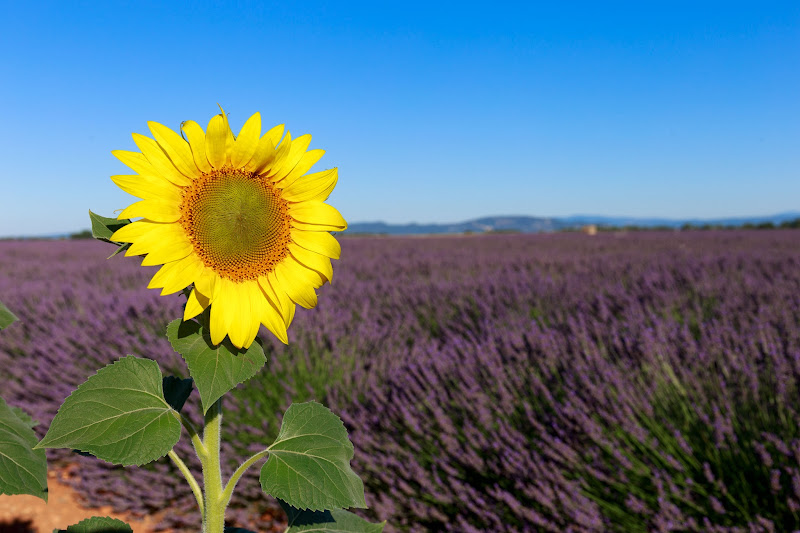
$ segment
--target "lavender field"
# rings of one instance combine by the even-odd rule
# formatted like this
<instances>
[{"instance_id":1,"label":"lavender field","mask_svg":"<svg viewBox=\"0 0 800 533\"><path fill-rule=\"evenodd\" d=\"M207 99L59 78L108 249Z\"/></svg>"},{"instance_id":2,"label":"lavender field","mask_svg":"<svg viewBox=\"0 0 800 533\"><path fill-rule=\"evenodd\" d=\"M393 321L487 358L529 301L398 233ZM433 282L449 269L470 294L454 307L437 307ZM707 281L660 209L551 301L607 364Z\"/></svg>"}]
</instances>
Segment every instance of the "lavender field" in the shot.
<instances>
[{"instance_id":1,"label":"lavender field","mask_svg":"<svg viewBox=\"0 0 800 533\"><path fill-rule=\"evenodd\" d=\"M354 468L366 482L369 518L389 521L386 531L520 532L681 531L800 531L800 231L786 230L670 233L508 235L414 238L344 238L332 285L321 288L318 308L298 311L287 348L261 330L269 362L263 372L240 388L226 406L225 426L239 444L222 450L232 462L277 435L278 416L292 401L319 400L343 418L356 448ZM0 334L0 396L41 420L41 435L65 397L99 367L127 354L155 358L165 372L186 377L185 367L164 336L166 324L180 314L183 296L162 297L145 287L154 269L139 267L139 258L106 258L114 249L93 241L0 241L0 298L22 320ZM148 468L121 469L62 450L48 455L53 464L80 464L82 476L69 479L93 506L111 502L116 509L145 514L176 506L183 514L163 520L163 527L186 529L199 523L191 493L163 460ZM232 525L267 531L281 515L260 491L255 470L242 482L231 512ZM178 453L188 459L193 453L184 435ZM258 413L275 422L251 427Z\"/></svg>"}]
</instances>

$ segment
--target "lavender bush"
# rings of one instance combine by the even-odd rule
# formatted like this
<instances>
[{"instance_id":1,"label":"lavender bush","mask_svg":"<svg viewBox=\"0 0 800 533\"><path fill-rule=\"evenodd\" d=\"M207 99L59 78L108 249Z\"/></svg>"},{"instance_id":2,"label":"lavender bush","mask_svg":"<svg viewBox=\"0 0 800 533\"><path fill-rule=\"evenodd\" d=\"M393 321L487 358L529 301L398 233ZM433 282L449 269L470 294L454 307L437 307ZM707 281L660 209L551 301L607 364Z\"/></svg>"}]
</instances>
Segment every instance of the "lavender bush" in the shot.
<instances>
[{"instance_id":1,"label":"lavender bush","mask_svg":"<svg viewBox=\"0 0 800 533\"><path fill-rule=\"evenodd\" d=\"M260 412L270 419L292 402L315 398L331 406L345 420L356 448L355 467L365 478L373 518L388 519L387 531L785 531L800 528L800 451L797 378L800 365L800 247L794 231L570 235L344 239L343 259L333 284L315 310L297 312L290 349L266 340L267 368L236 393L228 415L241 448L277 433L277 427L263 425L259 436L245 430ZM0 295L22 320L0 336L0 394L47 424L66 395L94 368L127 353L155 358L163 368L180 370L180 359L163 336L166 324L182 303L142 289L151 272L119 258L102 262L109 249L95 242L0 242ZM192 494L167 473L168 463L123 472L88 460L75 481L91 504L106 504L110 494L117 509L150 514L169 505L192 509ZM279 511L268 508L255 478L242 481L232 525L268 530ZM164 527L181 528L197 519L164 521ZM50 459L84 461L63 452ZM107 345L102 354L93 347L98 337ZM136 478L123 484L120 475Z\"/></svg>"}]
</instances>

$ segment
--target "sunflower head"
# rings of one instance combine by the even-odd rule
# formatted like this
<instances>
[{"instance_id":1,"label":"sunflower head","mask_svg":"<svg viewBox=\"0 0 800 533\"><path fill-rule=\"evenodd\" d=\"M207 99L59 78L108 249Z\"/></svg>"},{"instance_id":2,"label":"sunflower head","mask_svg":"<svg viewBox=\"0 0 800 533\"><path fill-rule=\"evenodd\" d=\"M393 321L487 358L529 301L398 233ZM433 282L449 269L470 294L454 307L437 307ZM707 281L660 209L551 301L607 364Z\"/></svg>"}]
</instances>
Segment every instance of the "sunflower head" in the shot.
<instances>
[{"instance_id":1,"label":"sunflower head","mask_svg":"<svg viewBox=\"0 0 800 533\"><path fill-rule=\"evenodd\" d=\"M210 307L210 331L212 343L219 344L227 335L235 346L246 349L253 341L262 323L286 344L288 327L294 317L295 303L307 308L317 305L316 289L332 279L331 259L339 259L340 246L330 232L346 230L346 223L337 210L324 203L338 181L337 169L308 173L325 151L309 150L310 134L293 139L281 124L262 134L259 112L250 117L235 137L224 112L211 118L206 130L192 120L181 124L182 135L158 123L148 122L153 137L132 134L140 152L118 151L111 152L136 173L111 177L121 189L142 199L123 210L118 218L140 218L113 233L111 240L131 244L125 255L145 255L142 265L163 265L147 286L162 289L162 295L171 294L193 285L183 314L186 321Z\"/></svg>"}]
</instances>

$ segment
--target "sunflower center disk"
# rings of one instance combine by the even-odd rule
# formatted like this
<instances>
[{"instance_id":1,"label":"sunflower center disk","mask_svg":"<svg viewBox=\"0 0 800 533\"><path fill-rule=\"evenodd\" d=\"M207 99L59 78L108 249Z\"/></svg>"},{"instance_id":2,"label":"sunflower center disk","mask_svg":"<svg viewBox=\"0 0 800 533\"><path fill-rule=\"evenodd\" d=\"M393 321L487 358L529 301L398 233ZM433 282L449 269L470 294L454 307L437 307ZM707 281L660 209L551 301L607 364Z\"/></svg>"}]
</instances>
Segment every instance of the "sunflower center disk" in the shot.
<instances>
[{"instance_id":1,"label":"sunflower center disk","mask_svg":"<svg viewBox=\"0 0 800 533\"><path fill-rule=\"evenodd\" d=\"M270 183L257 176L245 173L239 170L223 169L199 178L188 189L182 203L182 223L193 244L195 251L207 267L211 268L221 276L236 281L255 279L270 272L288 253L287 248L290 238L290 221L285 200L281 199Z\"/></svg>"}]
</instances>

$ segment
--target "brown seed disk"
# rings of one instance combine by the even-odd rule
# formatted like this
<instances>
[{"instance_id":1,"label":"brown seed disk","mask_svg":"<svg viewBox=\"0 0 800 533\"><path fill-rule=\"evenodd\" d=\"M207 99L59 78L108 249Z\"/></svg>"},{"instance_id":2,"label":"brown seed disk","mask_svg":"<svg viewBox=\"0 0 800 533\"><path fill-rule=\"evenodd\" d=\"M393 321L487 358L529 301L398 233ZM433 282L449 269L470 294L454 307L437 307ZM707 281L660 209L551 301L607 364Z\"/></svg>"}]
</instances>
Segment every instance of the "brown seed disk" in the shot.
<instances>
[{"instance_id":1,"label":"brown seed disk","mask_svg":"<svg viewBox=\"0 0 800 533\"><path fill-rule=\"evenodd\" d=\"M227 167L202 175L185 188L181 204L181 223L198 255L206 266L212 269L222 277L238 282L255 279L272 271L288 254L288 245L290 241L291 219L286 201L281 198L280 192L266 177L238 169Z\"/></svg>"}]
</instances>

